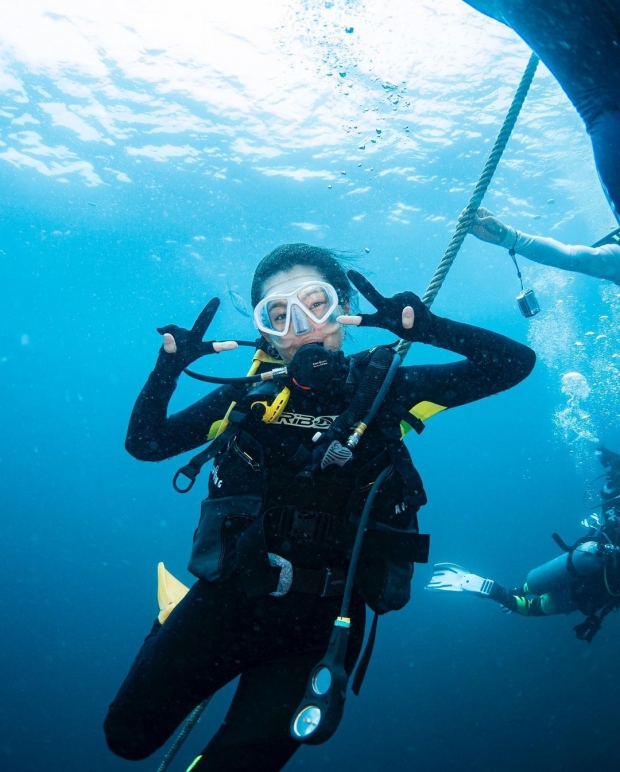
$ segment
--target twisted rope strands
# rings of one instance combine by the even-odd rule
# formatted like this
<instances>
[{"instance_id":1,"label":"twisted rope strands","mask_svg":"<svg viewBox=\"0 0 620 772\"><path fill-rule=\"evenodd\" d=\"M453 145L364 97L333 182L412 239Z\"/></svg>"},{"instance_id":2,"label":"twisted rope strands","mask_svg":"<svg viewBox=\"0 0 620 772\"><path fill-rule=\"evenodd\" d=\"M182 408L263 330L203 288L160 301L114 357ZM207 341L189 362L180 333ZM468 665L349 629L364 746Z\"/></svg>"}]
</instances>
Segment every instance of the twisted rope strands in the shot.
<instances>
[{"instance_id":1,"label":"twisted rope strands","mask_svg":"<svg viewBox=\"0 0 620 772\"><path fill-rule=\"evenodd\" d=\"M193 728L197 724L208 705L211 699L211 697L204 701L192 711L168 752L166 754L156 772L166 772L171 763Z\"/></svg>"},{"instance_id":2,"label":"twisted rope strands","mask_svg":"<svg viewBox=\"0 0 620 772\"><path fill-rule=\"evenodd\" d=\"M427 307L431 306L448 273L469 230L475 214L486 192L504 151L531 85L539 60L536 54L532 53L510 107L498 136L469 202L458 218L455 232L423 296L422 301ZM397 351L404 357L412 344L406 341L400 341Z\"/></svg>"}]
</instances>

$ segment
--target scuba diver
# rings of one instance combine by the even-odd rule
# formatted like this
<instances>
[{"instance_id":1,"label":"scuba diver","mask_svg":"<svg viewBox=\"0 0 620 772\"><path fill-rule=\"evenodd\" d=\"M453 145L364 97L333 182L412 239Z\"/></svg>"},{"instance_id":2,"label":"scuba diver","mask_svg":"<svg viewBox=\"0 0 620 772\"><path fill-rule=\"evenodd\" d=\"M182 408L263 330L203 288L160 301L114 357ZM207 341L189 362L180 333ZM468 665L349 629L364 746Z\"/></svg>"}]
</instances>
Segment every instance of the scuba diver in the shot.
<instances>
[{"instance_id":1,"label":"scuba diver","mask_svg":"<svg viewBox=\"0 0 620 772\"><path fill-rule=\"evenodd\" d=\"M359 272L345 270L332 251L303 244L284 244L261 260L254 274L251 293L254 322L260 332L250 376L243 379L192 374L220 386L194 404L171 416L166 413L180 375L199 357L236 346L235 342L202 341L220 303L216 297L207 304L191 330L171 325L159 329L165 338L154 369L135 403L125 447L137 459L157 462L213 442L174 476L177 490L188 491L205 461L214 459L188 568L197 579L184 597L155 622L106 716L105 733L110 750L127 760L142 760L158 749L197 706L239 675L237 690L223 724L189 769L266 772L282 769L301 744L328 740L339 724L350 676L363 646L366 604L376 613L369 641L374 640L377 615L402 608L409 601L414 562L427 562L428 536L419 532L417 512L427 501L422 481L401 438L405 429L421 430L429 416L512 388L529 374L536 360L532 349L496 333L434 315L412 291L384 297ZM346 324L381 328L402 339L446 349L462 358L450 364L402 366L393 343L346 357L342 350ZM353 314L357 290L377 309L374 313ZM372 646L361 659L353 686L357 692Z\"/></svg>"},{"instance_id":2,"label":"scuba diver","mask_svg":"<svg viewBox=\"0 0 620 772\"><path fill-rule=\"evenodd\" d=\"M591 642L607 614L620 608L620 455L601 446L596 453L605 470L606 481L601 491L601 512L584 519L581 523L589 532L569 547L556 533L552 536L564 554L528 572L525 584L509 591L493 580L476 575L455 564L441 563L435 565L433 577L426 589L443 592L464 592L491 599L502 605L507 612L515 612L524 616L545 616L571 613L577 609L587 618L573 628L578 639Z\"/></svg>"},{"instance_id":3,"label":"scuba diver","mask_svg":"<svg viewBox=\"0 0 620 772\"><path fill-rule=\"evenodd\" d=\"M508 249L512 256L517 255L525 257L535 262L569 271L573 271L613 282L620 285L620 228L591 247L567 245L550 238L529 235L504 224L487 209L480 207L477 212L469 232L481 240Z\"/></svg>"},{"instance_id":4,"label":"scuba diver","mask_svg":"<svg viewBox=\"0 0 620 772\"><path fill-rule=\"evenodd\" d=\"M584 122L592 143L595 162L602 185L616 219L620 222L620 144L617 139L620 133L620 5L617 0L563 0L557 3L546 0L464 0L468 5L513 29L538 56L555 77Z\"/></svg>"}]
</instances>

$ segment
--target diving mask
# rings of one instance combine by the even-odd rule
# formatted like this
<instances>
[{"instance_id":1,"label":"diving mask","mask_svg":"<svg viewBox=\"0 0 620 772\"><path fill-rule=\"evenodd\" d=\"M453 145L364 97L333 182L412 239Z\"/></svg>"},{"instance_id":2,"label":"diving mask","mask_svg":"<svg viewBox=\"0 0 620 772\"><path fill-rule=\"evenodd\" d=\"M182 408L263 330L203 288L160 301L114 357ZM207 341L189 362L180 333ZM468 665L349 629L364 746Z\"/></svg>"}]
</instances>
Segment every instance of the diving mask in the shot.
<instances>
[{"instance_id":1,"label":"diving mask","mask_svg":"<svg viewBox=\"0 0 620 772\"><path fill-rule=\"evenodd\" d=\"M292 327L294 334L299 335L305 334L311 330L310 321L318 325L322 325L334 320L333 314L339 304L338 294L334 287L329 283L319 280L305 282L292 291L284 293L275 293L267 296L258 303L254 310L254 320L257 327L260 331L274 336L281 337L287 334Z\"/></svg>"}]
</instances>

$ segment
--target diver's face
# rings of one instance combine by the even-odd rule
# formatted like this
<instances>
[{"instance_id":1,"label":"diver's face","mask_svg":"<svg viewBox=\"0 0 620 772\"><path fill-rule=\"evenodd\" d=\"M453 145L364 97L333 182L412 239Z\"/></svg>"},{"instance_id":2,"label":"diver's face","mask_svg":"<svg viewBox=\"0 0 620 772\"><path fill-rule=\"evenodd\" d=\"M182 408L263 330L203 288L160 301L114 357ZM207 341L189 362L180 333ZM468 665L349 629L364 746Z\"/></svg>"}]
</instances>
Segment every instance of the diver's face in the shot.
<instances>
[{"instance_id":1,"label":"diver's face","mask_svg":"<svg viewBox=\"0 0 620 772\"><path fill-rule=\"evenodd\" d=\"M283 361L290 362L295 354L302 346L313 343L323 345L327 350L336 351L341 348L344 336L343 326L335 321L336 316L349 313L349 308L338 305L325 323L319 324L309 317L304 317L304 331L300 334L296 332L292 323L284 335L278 336L262 332L263 337L274 347ZM268 278L264 283L261 300L273 294L284 294L292 292L305 283L317 280L323 282L327 281L320 271L310 266L298 265L287 271L281 271Z\"/></svg>"}]
</instances>

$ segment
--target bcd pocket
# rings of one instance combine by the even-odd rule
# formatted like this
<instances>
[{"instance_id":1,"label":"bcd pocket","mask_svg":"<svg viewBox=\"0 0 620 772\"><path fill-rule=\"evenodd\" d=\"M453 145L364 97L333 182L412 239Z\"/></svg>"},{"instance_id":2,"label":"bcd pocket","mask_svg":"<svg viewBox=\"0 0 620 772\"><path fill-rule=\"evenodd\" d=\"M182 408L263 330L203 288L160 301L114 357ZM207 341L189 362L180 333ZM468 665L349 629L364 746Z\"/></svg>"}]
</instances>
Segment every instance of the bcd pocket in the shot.
<instances>
[{"instance_id":1,"label":"bcd pocket","mask_svg":"<svg viewBox=\"0 0 620 772\"><path fill-rule=\"evenodd\" d=\"M188 570L197 577L209 581L215 581L234 567L237 542L242 534L259 516L263 498L259 496L244 495L210 499L203 499L199 524L196 530Z\"/></svg>"},{"instance_id":2,"label":"bcd pocket","mask_svg":"<svg viewBox=\"0 0 620 772\"><path fill-rule=\"evenodd\" d=\"M426 563L428 559L430 537L426 534L420 534L415 531L403 531L376 523L366 532L360 563L357 574L357 586L365 601L372 610L381 614L402 608L410 600L410 586L415 562Z\"/></svg>"},{"instance_id":3,"label":"bcd pocket","mask_svg":"<svg viewBox=\"0 0 620 772\"><path fill-rule=\"evenodd\" d=\"M410 598L410 586L413 575L414 567L413 562L405 561L372 560L363 557L360 561L356 579L356 586L365 602L372 610L381 614L400 609L406 605Z\"/></svg>"}]
</instances>

